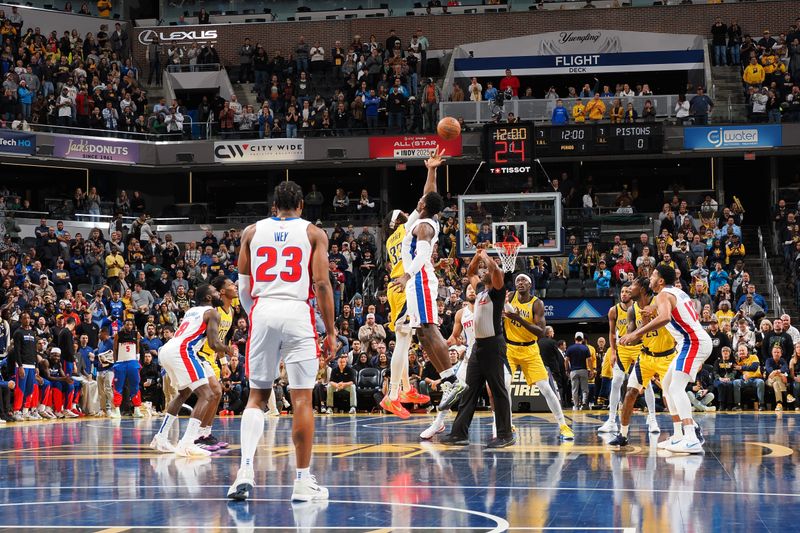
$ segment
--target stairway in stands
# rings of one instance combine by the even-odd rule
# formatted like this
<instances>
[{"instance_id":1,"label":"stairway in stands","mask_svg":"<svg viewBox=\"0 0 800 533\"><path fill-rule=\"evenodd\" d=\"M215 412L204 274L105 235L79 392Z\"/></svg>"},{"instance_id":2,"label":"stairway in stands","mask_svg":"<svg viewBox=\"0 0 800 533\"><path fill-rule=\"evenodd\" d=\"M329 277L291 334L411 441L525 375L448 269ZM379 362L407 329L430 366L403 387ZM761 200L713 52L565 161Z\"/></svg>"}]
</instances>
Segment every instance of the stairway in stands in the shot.
<instances>
[{"instance_id":1,"label":"stairway in stands","mask_svg":"<svg viewBox=\"0 0 800 533\"><path fill-rule=\"evenodd\" d=\"M751 282L756 285L756 291L763 296L771 306L770 295L774 289L768 286L767 280L767 276L762 265L759 255L758 232L758 226L742 226L743 243L745 247L746 254L745 261L745 270L750 274ZM767 315L771 317L774 313L774 309L769 308ZM769 246L766 234L765 237L765 246Z\"/></svg>"},{"instance_id":2,"label":"stairway in stands","mask_svg":"<svg viewBox=\"0 0 800 533\"><path fill-rule=\"evenodd\" d=\"M740 67L721 66L712 68L712 82L715 88L714 99L715 108L712 117L714 123L738 122L747 122L747 109L744 94L742 89L743 85Z\"/></svg>"},{"instance_id":3,"label":"stairway in stands","mask_svg":"<svg viewBox=\"0 0 800 533\"><path fill-rule=\"evenodd\" d=\"M243 83L241 84L232 79L231 83L238 100L243 107L247 105L252 105L255 111L258 112L258 110L261 106L257 100L257 94L253 91L254 83Z\"/></svg>"},{"instance_id":4,"label":"stairway in stands","mask_svg":"<svg viewBox=\"0 0 800 533\"><path fill-rule=\"evenodd\" d=\"M791 271L787 270L782 253L777 255L773 253L773 240L778 237L771 234L770 230L762 228L765 237L769 262L771 267L774 279L774 290L777 290L781 300L781 304L784 312L789 314L792 318L792 321L795 325L800 320Z\"/></svg>"}]
</instances>

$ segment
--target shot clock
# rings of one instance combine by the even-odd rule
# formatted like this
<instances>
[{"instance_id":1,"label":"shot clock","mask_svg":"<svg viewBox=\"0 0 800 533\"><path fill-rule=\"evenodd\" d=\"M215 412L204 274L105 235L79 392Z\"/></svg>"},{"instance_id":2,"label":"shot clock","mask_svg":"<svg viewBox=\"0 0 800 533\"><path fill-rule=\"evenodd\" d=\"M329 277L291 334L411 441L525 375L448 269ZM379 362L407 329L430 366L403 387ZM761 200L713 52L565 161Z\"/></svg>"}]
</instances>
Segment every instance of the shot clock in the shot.
<instances>
[{"instance_id":1,"label":"shot clock","mask_svg":"<svg viewBox=\"0 0 800 533\"><path fill-rule=\"evenodd\" d=\"M533 157L533 129L531 124L489 124L483 127L483 152L485 160L492 174L502 174L529 173Z\"/></svg>"}]
</instances>

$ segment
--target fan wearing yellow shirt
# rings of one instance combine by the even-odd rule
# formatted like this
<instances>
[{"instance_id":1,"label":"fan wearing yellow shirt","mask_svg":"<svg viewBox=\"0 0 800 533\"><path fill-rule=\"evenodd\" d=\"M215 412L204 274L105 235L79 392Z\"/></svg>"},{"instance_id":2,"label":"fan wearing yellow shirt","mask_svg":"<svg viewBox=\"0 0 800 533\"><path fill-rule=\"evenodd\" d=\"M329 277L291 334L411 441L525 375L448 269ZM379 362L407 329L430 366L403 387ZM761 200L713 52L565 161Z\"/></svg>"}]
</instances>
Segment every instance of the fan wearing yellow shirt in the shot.
<instances>
[{"instance_id":1,"label":"fan wearing yellow shirt","mask_svg":"<svg viewBox=\"0 0 800 533\"><path fill-rule=\"evenodd\" d=\"M202 418L199 437L195 443L200 447L212 451L227 447L228 443L220 441L210 433L222 395L222 388L219 381L220 377L220 364L227 366L227 355L233 349L227 342L228 333L233 324L234 310L233 301L238 298L238 288L229 278L218 276L212 280L211 285L219 292L220 300L213 303L220 317L218 329L218 341L228 347L229 352L219 354L219 364L217 360L218 353L210 347L209 341L205 340L198 353L203 359L202 363L209 377L209 386L214 396L210 399L210 407Z\"/></svg>"},{"instance_id":2,"label":"fan wearing yellow shirt","mask_svg":"<svg viewBox=\"0 0 800 533\"><path fill-rule=\"evenodd\" d=\"M573 119L575 123L584 123L586 119L586 108L582 102L582 101L579 97L572 109L572 113Z\"/></svg>"},{"instance_id":3,"label":"fan wearing yellow shirt","mask_svg":"<svg viewBox=\"0 0 800 533\"><path fill-rule=\"evenodd\" d=\"M574 440L574 434L564 417L560 402L549 381L549 375L540 355L538 339L545 336L545 313L543 301L531 294L532 281L528 275L521 273L515 277L515 291L510 297L504 312L504 327L508 361L512 375L519 366L528 386L535 384L545 398L550 409L559 425L561 440Z\"/></svg>"},{"instance_id":4,"label":"fan wearing yellow shirt","mask_svg":"<svg viewBox=\"0 0 800 533\"><path fill-rule=\"evenodd\" d=\"M389 284L387 291L387 297L390 308L390 319L388 326L396 335L395 354L402 354L402 357L392 357L389 392L380 403L382 408L402 418L407 418L411 415L401 403L418 403L423 404L429 402L429 397L419 394L410 384L408 376L408 354L413 338L413 333L407 313L406 292ZM398 209L393 210L385 227L385 234L390 234L386 242L388 260L391 266L390 279L394 280L403 276L405 272L401 254L402 244L409 229L420 216L420 204L410 215ZM444 150L437 149L426 162L427 176L423 191L423 197L429 193L437 191L436 170L443 162Z\"/></svg>"},{"instance_id":5,"label":"fan wearing yellow shirt","mask_svg":"<svg viewBox=\"0 0 800 533\"><path fill-rule=\"evenodd\" d=\"M672 361L676 356L675 343L674 337L664 326L647 334L642 338L641 353L630 374L628 382L628 390L624 401L620 419L620 432L608 445L614 447L624 447L628 445L628 433L630 420L635 402L645 386L649 385L656 374L660 377L664 376L669 368ZM637 330L643 325L653 319L653 307L654 297L649 294L649 279L640 277L634 280L630 286L630 294L633 302L628 311L628 324L634 324ZM649 415L655 418L654 408Z\"/></svg>"},{"instance_id":6,"label":"fan wearing yellow shirt","mask_svg":"<svg viewBox=\"0 0 800 533\"><path fill-rule=\"evenodd\" d=\"M633 305L631 301L631 289L630 284L625 284L622 288L620 294L620 302L612 307L608 312L609 326L609 337L610 347L605 359L611 366L611 374L612 380L609 398L609 413L607 421L598 429L598 433L614 433L618 430L616 420L618 408L621 396L621 391L625 378L632 369L638 358L642 348L641 342L631 347L620 345L617 341L628 332L629 312ZM650 414L647 420L650 432L656 433L660 431L654 415L655 411L655 398L651 384L647 383L645 390L645 400Z\"/></svg>"}]
</instances>

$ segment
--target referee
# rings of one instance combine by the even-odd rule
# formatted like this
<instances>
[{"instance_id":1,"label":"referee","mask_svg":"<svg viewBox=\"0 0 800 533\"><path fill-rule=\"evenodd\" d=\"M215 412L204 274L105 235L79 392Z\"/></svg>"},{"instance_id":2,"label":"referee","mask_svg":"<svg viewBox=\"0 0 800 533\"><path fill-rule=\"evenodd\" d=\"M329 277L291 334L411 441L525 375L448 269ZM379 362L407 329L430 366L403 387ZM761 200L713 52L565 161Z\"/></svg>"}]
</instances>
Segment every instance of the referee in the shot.
<instances>
[{"instance_id":1,"label":"referee","mask_svg":"<svg viewBox=\"0 0 800 533\"><path fill-rule=\"evenodd\" d=\"M500 448L512 445L515 441L511 427L511 412L509 395L505 385L505 375L510 373L506 356L506 345L502 328L502 319L506 295L503 272L487 254L484 249L479 249L469 266L468 275L472 287L478 292L478 283L483 282L483 290L476 296L474 316L475 345L467 367L466 382L468 386L460 402L457 416L449 434L440 441L445 444L460 446L469 444L468 432L477 403L487 382L494 399L495 417L497 429L497 437L488 441L487 448ZM486 269L482 281L477 274L478 268L482 263Z\"/></svg>"}]
</instances>

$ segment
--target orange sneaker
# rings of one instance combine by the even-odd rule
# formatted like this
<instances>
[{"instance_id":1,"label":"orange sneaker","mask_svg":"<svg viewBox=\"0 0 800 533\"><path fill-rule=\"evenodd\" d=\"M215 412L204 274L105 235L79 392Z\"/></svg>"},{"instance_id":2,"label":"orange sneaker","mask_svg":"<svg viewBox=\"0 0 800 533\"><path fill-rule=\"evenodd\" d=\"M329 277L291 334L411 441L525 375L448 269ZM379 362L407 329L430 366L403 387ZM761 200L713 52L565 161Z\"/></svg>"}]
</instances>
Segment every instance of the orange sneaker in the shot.
<instances>
[{"instance_id":1,"label":"orange sneaker","mask_svg":"<svg viewBox=\"0 0 800 533\"><path fill-rule=\"evenodd\" d=\"M398 401L392 401L388 394L381 400L380 404L381 408L394 414L403 419L408 419L410 415L409 411Z\"/></svg>"},{"instance_id":2,"label":"orange sneaker","mask_svg":"<svg viewBox=\"0 0 800 533\"><path fill-rule=\"evenodd\" d=\"M409 391L400 391L399 398L399 403L426 404L430 402L430 397L419 393L415 387L411 387Z\"/></svg>"}]
</instances>

